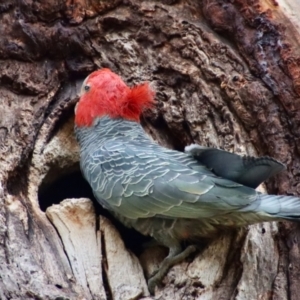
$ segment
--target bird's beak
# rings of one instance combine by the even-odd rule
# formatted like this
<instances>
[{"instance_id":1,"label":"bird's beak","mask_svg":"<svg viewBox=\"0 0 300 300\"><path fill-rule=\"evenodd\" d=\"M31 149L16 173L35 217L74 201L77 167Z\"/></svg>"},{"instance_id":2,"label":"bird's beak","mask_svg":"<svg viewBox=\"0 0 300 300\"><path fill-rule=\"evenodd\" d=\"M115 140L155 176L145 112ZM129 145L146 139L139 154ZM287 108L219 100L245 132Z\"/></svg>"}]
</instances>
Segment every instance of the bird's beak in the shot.
<instances>
[{"instance_id":1,"label":"bird's beak","mask_svg":"<svg viewBox=\"0 0 300 300\"><path fill-rule=\"evenodd\" d=\"M84 87L86 84L89 77L90 76L86 77L81 86L80 93L79 91L78 97L81 98L81 96L84 94L85 90L84 92Z\"/></svg>"},{"instance_id":2,"label":"bird's beak","mask_svg":"<svg viewBox=\"0 0 300 300\"><path fill-rule=\"evenodd\" d=\"M78 101L75 106L74 110L75 116L76 114L78 105Z\"/></svg>"}]
</instances>

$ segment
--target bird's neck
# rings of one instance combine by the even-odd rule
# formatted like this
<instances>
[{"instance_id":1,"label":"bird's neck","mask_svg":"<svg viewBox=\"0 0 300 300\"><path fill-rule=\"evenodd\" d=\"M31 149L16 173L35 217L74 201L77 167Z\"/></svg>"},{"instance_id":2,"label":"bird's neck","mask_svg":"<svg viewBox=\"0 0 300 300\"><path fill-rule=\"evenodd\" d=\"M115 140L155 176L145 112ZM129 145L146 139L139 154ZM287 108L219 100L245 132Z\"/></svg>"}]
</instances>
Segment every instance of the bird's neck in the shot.
<instances>
[{"instance_id":1,"label":"bird's neck","mask_svg":"<svg viewBox=\"0 0 300 300\"><path fill-rule=\"evenodd\" d=\"M86 149L92 146L101 146L106 142L110 140L117 141L121 141L128 142L137 140L138 141L148 140L149 142L149 137L145 133L143 129L139 123L133 121L129 121L122 119L113 119L109 117L105 116L100 118L95 119L91 127L75 127L75 133L81 149Z\"/></svg>"}]
</instances>

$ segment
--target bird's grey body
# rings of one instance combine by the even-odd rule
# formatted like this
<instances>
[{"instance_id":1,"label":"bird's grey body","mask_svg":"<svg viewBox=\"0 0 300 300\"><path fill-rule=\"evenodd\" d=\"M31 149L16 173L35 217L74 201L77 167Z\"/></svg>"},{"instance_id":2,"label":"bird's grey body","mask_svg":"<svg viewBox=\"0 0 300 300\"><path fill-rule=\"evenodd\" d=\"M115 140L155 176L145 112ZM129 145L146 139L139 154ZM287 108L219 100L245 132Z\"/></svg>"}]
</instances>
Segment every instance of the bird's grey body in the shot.
<instances>
[{"instance_id":1,"label":"bird's grey body","mask_svg":"<svg viewBox=\"0 0 300 300\"><path fill-rule=\"evenodd\" d=\"M300 220L300 199L296 197L268 195L261 194L254 189L263 181L279 172L284 168L282 164L268 157L259 158L243 157L221 150L193 145L185 148L186 153L170 150L160 146L151 140L145 133L139 123L140 117L145 108L150 108L154 103L154 90L146 83L129 88L119 76L108 69L101 69L90 74L84 82L81 91L80 99L75 110L75 130L80 146L80 162L83 175L89 183L97 200L127 226L132 227L144 234L152 236L162 244L169 248L169 255L163 260L158 271L148 281L149 290L153 292L155 287L161 280L171 266L181 261L196 249L194 245L190 245L182 252L181 245L182 240L198 241L204 238L211 238L222 230L260 222L282 219Z\"/></svg>"},{"instance_id":2,"label":"bird's grey body","mask_svg":"<svg viewBox=\"0 0 300 300\"><path fill-rule=\"evenodd\" d=\"M240 177L245 178L249 168L251 175L247 180L243 179L244 183L252 186L258 184L251 179L255 171L256 166L269 165L269 169L279 171L283 168L281 164L269 158L257 159L257 163L245 164L244 170L239 163L235 177L236 182L227 179L224 171L223 178L216 176L214 172L199 162L199 152L213 149L200 147L197 153L197 145L187 153L167 149L158 145L148 137L138 123L119 119L104 117L96 119L92 127L77 128L76 132L81 148L81 167L85 178L90 184L97 199L103 207L109 210L122 222L127 226L132 227L146 235L150 235L170 248L184 239L210 238L220 230L229 227L235 228L245 225L284 218L298 218L300 214L300 200L295 197L264 195L245 185L238 183ZM239 156L232 154L232 162L241 160ZM276 172L267 171L265 177ZM222 156L222 152L215 154ZM228 155L225 151L214 149L223 152ZM211 160L207 159L209 165Z\"/></svg>"}]
</instances>

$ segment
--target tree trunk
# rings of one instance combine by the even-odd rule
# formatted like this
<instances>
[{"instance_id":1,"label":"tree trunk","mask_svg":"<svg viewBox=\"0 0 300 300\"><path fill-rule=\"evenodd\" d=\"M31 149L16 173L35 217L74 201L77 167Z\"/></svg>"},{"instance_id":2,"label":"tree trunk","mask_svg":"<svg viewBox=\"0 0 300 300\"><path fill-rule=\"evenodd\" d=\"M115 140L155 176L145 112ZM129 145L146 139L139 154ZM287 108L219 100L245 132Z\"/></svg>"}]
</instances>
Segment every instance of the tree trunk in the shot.
<instances>
[{"instance_id":1,"label":"tree trunk","mask_svg":"<svg viewBox=\"0 0 300 300\"><path fill-rule=\"evenodd\" d=\"M155 269L166 253L166 249L158 247L141 249L142 237L123 228L88 198L93 199L91 191L79 173L78 146L73 135L73 111L79 88L84 77L97 68L108 67L120 75L130 85L149 80L156 90L157 107L144 113L142 123L146 131L161 145L179 150L192 143L220 148L240 154L272 156L286 164L287 170L265 184L268 193L300 195L300 24L298 0L262 1L216 1L180 0L148 1L128 0L103 1L87 0L19 1L5 0L0 5L0 162L0 299L254 299L299 299L300 291L300 243L299 228L293 223L264 223L224 234L191 259L173 267L153 296L149 295L145 278Z\"/></svg>"}]
</instances>

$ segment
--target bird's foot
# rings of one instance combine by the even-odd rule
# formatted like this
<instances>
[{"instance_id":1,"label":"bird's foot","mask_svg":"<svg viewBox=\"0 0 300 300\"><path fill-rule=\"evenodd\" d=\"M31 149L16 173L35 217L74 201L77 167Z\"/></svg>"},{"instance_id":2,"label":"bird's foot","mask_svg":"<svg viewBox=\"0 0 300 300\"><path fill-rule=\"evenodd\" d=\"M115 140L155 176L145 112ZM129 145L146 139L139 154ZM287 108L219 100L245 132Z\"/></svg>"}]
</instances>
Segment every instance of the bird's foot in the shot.
<instances>
[{"instance_id":1,"label":"bird's foot","mask_svg":"<svg viewBox=\"0 0 300 300\"><path fill-rule=\"evenodd\" d=\"M154 294L155 288L162 280L172 266L179 263L185 259L194 252L196 251L197 247L194 245L189 245L185 250L178 254L174 256L169 257L169 256L164 259L161 264L160 268L153 273L148 281L148 288L151 294Z\"/></svg>"}]
</instances>

